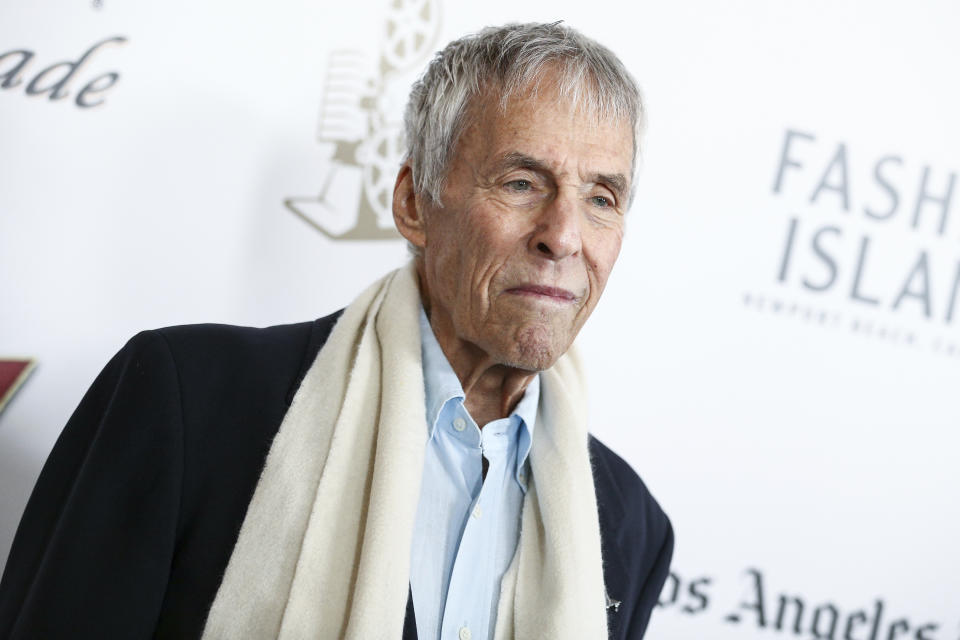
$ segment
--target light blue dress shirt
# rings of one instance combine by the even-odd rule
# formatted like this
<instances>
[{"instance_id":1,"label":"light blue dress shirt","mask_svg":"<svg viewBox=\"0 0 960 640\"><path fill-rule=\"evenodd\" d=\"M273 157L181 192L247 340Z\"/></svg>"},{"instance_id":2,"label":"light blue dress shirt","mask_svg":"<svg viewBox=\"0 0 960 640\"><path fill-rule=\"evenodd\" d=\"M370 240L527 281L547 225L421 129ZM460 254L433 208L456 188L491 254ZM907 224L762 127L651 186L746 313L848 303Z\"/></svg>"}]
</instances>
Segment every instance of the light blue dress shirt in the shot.
<instances>
[{"instance_id":1,"label":"light blue dress shirt","mask_svg":"<svg viewBox=\"0 0 960 640\"><path fill-rule=\"evenodd\" d=\"M420 496L413 535L410 581L419 640L488 640L493 638L502 577L514 556L519 536L522 501L526 490L527 458L530 450L539 398L539 375L533 379L511 416L490 422L480 429L464 407L465 392L440 347L421 308L420 319L428 433ZM482 473L482 458L486 458L489 466L484 480Z\"/></svg>"}]
</instances>

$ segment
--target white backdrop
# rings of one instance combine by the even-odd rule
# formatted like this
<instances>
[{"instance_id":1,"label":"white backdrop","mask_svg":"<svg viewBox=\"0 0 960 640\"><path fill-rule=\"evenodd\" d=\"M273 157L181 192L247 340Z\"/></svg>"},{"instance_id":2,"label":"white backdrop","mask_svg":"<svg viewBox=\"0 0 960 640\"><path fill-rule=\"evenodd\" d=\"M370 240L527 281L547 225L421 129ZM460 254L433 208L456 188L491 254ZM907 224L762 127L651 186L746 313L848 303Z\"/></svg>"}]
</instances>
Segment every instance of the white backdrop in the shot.
<instances>
[{"instance_id":1,"label":"white backdrop","mask_svg":"<svg viewBox=\"0 0 960 640\"><path fill-rule=\"evenodd\" d=\"M643 86L650 113L639 186L621 258L599 308L580 339L591 372L593 431L631 462L671 516L678 540L672 574L650 627L651 638L811 638L953 640L960 638L960 406L955 397L960 379L960 125L956 65L960 58L960 8L953 2L770 1L613 3L496 2L462 6L449 0L414 14L380 0L357 1L342 9L306 0L135 3L7 0L0 7L0 356L33 356L38 368L0 416L0 559L4 559L29 491L57 434L97 372L130 335L143 328L206 321L264 326L319 317L346 304L366 283L405 260L404 244L388 238L378 222L404 92L431 50L481 26L515 20L564 20L615 49Z\"/></svg>"}]
</instances>

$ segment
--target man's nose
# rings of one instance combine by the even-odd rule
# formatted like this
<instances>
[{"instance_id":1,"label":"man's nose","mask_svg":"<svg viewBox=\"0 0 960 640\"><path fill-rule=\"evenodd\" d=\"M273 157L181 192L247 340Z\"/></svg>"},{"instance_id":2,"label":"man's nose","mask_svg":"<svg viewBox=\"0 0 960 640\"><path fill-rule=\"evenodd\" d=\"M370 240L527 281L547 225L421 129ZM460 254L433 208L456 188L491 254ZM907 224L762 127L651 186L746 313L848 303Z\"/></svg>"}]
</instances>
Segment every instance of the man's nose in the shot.
<instances>
[{"instance_id":1,"label":"man's nose","mask_svg":"<svg viewBox=\"0 0 960 640\"><path fill-rule=\"evenodd\" d=\"M581 222L577 198L563 195L559 195L542 209L537 220L537 225L530 239L529 249L535 253L553 260L557 260L576 255L580 252L582 247Z\"/></svg>"}]
</instances>

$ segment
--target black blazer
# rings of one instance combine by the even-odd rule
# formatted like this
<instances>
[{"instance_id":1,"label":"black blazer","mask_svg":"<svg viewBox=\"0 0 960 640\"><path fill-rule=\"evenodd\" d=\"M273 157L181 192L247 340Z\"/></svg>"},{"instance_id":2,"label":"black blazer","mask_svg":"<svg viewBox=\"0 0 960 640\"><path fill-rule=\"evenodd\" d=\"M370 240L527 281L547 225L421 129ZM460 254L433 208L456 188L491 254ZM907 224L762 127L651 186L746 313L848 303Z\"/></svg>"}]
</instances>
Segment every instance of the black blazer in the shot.
<instances>
[{"instance_id":1,"label":"black blazer","mask_svg":"<svg viewBox=\"0 0 960 640\"><path fill-rule=\"evenodd\" d=\"M199 637L229 558L273 438L299 384L334 325L339 313L312 322L258 329L218 325L193 325L140 332L107 364L73 414L45 464L20 523L0 586L0 639L183 639ZM608 611L611 639L640 639L668 572L674 542L670 523L640 479L623 460L591 436L589 445L599 509L605 580L610 598L622 603ZM410 601L403 639L417 637Z\"/></svg>"}]
</instances>

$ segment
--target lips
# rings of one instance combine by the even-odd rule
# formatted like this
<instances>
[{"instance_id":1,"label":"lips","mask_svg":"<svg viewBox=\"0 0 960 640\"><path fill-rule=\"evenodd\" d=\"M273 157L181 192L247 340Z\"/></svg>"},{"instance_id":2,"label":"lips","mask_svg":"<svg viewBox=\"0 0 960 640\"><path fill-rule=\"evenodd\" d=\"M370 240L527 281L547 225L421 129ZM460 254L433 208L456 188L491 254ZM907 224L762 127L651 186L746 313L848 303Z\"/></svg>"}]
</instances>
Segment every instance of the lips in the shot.
<instances>
[{"instance_id":1,"label":"lips","mask_svg":"<svg viewBox=\"0 0 960 640\"><path fill-rule=\"evenodd\" d=\"M572 292L568 290L560 288L533 284L526 284L508 289L507 292L512 294L536 297L557 302L574 302L578 297Z\"/></svg>"}]
</instances>

